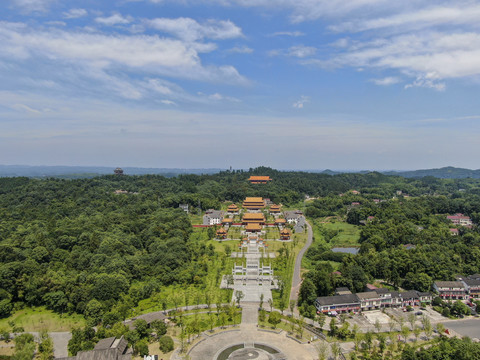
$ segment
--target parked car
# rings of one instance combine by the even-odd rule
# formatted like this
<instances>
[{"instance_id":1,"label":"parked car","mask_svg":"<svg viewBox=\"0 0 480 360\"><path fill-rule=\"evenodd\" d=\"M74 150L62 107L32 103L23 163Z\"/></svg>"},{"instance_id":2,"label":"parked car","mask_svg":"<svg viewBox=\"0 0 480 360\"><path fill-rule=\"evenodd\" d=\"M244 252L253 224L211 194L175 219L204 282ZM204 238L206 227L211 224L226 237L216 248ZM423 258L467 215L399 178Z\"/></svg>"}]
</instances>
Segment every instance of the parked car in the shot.
<instances>
[{"instance_id":1,"label":"parked car","mask_svg":"<svg viewBox=\"0 0 480 360\"><path fill-rule=\"evenodd\" d=\"M423 314L423 312L421 311L419 311L414 314L418 316L419 316Z\"/></svg>"}]
</instances>

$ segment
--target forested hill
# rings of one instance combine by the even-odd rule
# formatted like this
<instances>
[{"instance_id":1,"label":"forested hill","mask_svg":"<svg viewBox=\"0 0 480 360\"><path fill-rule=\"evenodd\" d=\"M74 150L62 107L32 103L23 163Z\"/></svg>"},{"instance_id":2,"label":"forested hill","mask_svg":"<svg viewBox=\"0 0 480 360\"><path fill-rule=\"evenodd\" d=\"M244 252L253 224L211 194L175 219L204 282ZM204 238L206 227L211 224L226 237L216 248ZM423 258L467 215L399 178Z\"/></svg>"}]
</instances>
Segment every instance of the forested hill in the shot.
<instances>
[{"instance_id":1,"label":"forested hill","mask_svg":"<svg viewBox=\"0 0 480 360\"><path fill-rule=\"evenodd\" d=\"M447 179L454 179L469 178L480 179L480 170L474 170L462 168L450 167L442 167L444 168L432 169L419 170L407 171L398 171L382 172L386 175L395 175L410 178L418 178L430 176L438 178Z\"/></svg>"},{"instance_id":2,"label":"forested hill","mask_svg":"<svg viewBox=\"0 0 480 360\"><path fill-rule=\"evenodd\" d=\"M365 204L373 203L373 199L392 199L400 191L413 197L425 197L422 210L425 214L462 211L477 218L480 211L480 181L471 179L445 180L431 178L409 179L377 173L328 175L319 173L282 172L267 168L258 168L247 171L228 171L210 175L182 175L172 178L157 175L129 176L108 175L91 179L63 180L65 179L0 178L0 303L0 317L9 315L14 307L44 305L58 312L75 312L87 315L117 308L120 313L122 305L133 307L141 299L147 298L167 285L174 284L205 286L204 279L209 270L204 259L216 256L213 248L194 240L189 217L177 207L181 203L188 203L192 212L225 206L224 201L240 202L247 196L262 196L285 206L302 207L306 195L318 198L304 210L311 217L328 216L338 208L346 209L359 196ZM251 185L247 180L250 175L270 175L274 181L264 185ZM369 214L363 212L367 207L351 213L360 219ZM422 213L409 207L409 216L422 218ZM372 240L370 248L385 249ZM471 271L480 271L478 265L471 265ZM350 190L360 191L362 195L354 195ZM458 236L455 241L463 241L463 236ZM127 193L116 194L117 189ZM404 211L399 206L396 212Z\"/></svg>"}]
</instances>

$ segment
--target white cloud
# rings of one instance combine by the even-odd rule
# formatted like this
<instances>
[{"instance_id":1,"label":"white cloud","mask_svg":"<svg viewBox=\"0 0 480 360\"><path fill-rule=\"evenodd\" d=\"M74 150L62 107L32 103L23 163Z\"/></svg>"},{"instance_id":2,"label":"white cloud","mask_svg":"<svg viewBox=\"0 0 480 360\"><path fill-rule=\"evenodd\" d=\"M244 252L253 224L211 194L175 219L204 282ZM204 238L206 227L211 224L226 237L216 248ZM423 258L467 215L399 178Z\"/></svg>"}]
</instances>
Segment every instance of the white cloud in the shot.
<instances>
[{"instance_id":1,"label":"white cloud","mask_svg":"<svg viewBox=\"0 0 480 360\"><path fill-rule=\"evenodd\" d=\"M295 108L299 109L303 109L305 104L310 102L310 97L302 95L300 99L298 101L294 102L292 106Z\"/></svg>"},{"instance_id":2,"label":"white cloud","mask_svg":"<svg viewBox=\"0 0 480 360\"><path fill-rule=\"evenodd\" d=\"M69 19L71 19L83 17L87 15L88 13L88 11L84 9L80 8L73 8L68 11L63 13L64 18Z\"/></svg>"},{"instance_id":3,"label":"white cloud","mask_svg":"<svg viewBox=\"0 0 480 360\"><path fill-rule=\"evenodd\" d=\"M178 18L174 19L166 18L157 18L150 20L145 20L144 23L149 26L157 30L171 34L181 39L188 41L194 41L201 40L205 38L221 40L242 37L242 30L231 21L217 20L210 19L201 24L195 20L190 18Z\"/></svg>"},{"instance_id":4,"label":"white cloud","mask_svg":"<svg viewBox=\"0 0 480 360\"><path fill-rule=\"evenodd\" d=\"M447 88L446 87L445 83L436 81L433 79L428 78L424 76L419 76L413 83L405 85L405 89L411 88L414 87L419 87L430 88L439 91L443 91Z\"/></svg>"},{"instance_id":5,"label":"white cloud","mask_svg":"<svg viewBox=\"0 0 480 360\"><path fill-rule=\"evenodd\" d=\"M124 17L120 14L116 13L108 17L97 17L95 20L97 23L108 26L112 26L121 24L122 25L128 24L132 21L132 17Z\"/></svg>"},{"instance_id":6,"label":"white cloud","mask_svg":"<svg viewBox=\"0 0 480 360\"><path fill-rule=\"evenodd\" d=\"M401 80L397 77L384 77L386 78L376 79L371 79L370 81L377 85L384 86L392 85L401 82Z\"/></svg>"},{"instance_id":7,"label":"white cloud","mask_svg":"<svg viewBox=\"0 0 480 360\"><path fill-rule=\"evenodd\" d=\"M63 27L67 25L66 22L62 21L49 21L45 23L46 25L55 26L61 26Z\"/></svg>"},{"instance_id":8,"label":"white cloud","mask_svg":"<svg viewBox=\"0 0 480 360\"><path fill-rule=\"evenodd\" d=\"M121 69L143 73L157 74L203 81L219 82L239 84L245 84L249 82L231 65L217 66L203 66L198 53L211 51L216 48L213 44L192 43L146 35L127 35L74 32L56 29L40 30L28 27L24 24L0 23L0 41L3 47L0 57L8 59L17 59L42 58L46 61L53 62L59 65L74 64L85 69L98 69L104 71L112 69Z\"/></svg>"},{"instance_id":9,"label":"white cloud","mask_svg":"<svg viewBox=\"0 0 480 360\"><path fill-rule=\"evenodd\" d=\"M246 46L241 46L243 47L235 47L228 50L227 51L227 52L232 53L246 54L250 54L254 52L254 50L253 49Z\"/></svg>"},{"instance_id":10,"label":"white cloud","mask_svg":"<svg viewBox=\"0 0 480 360\"><path fill-rule=\"evenodd\" d=\"M289 48L287 52L287 55L300 58L310 57L316 54L317 49L313 47L301 45L297 45L299 46L294 46Z\"/></svg>"},{"instance_id":11,"label":"white cloud","mask_svg":"<svg viewBox=\"0 0 480 360\"><path fill-rule=\"evenodd\" d=\"M173 101L164 99L162 100L160 100L160 102L166 105L173 106L171 105L175 106L178 105Z\"/></svg>"},{"instance_id":12,"label":"white cloud","mask_svg":"<svg viewBox=\"0 0 480 360\"><path fill-rule=\"evenodd\" d=\"M386 28L397 28L396 31L405 32L409 30L435 26L440 25L463 25L468 24L477 25L480 17L480 5L465 6L465 4L459 3L458 6L445 6L429 7L422 9L417 9L411 12L404 12L390 16L350 22L332 26L330 28L335 31L349 31L356 32L370 30L376 30Z\"/></svg>"},{"instance_id":13,"label":"white cloud","mask_svg":"<svg viewBox=\"0 0 480 360\"><path fill-rule=\"evenodd\" d=\"M33 12L45 12L48 8L55 0L11 0L12 3L23 11L28 13Z\"/></svg>"},{"instance_id":14,"label":"white cloud","mask_svg":"<svg viewBox=\"0 0 480 360\"><path fill-rule=\"evenodd\" d=\"M279 31L281 32L276 32L271 34L270 36L283 36L298 37L303 36L306 34L300 31Z\"/></svg>"},{"instance_id":15,"label":"white cloud","mask_svg":"<svg viewBox=\"0 0 480 360\"><path fill-rule=\"evenodd\" d=\"M457 78L463 78L480 75L480 34L473 32L456 32L447 34L440 32L429 31L382 38L375 38L364 42L356 41L341 49L329 59L321 58L305 60L301 63L308 65L315 65L325 68L334 67L375 68L398 70L405 75L416 80L407 87L420 86L442 90L446 87L442 80Z\"/></svg>"}]
</instances>

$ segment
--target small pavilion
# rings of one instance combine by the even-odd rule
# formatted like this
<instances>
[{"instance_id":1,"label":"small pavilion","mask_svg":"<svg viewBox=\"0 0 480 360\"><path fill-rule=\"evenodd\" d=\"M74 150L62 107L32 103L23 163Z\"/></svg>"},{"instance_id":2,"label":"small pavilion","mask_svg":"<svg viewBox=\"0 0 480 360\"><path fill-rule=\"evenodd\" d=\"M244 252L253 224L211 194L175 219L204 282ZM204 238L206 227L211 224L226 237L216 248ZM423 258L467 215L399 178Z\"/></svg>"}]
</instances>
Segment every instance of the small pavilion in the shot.
<instances>
[{"instance_id":1,"label":"small pavilion","mask_svg":"<svg viewBox=\"0 0 480 360\"><path fill-rule=\"evenodd\" d=\"M217 230L216 235L217 239L226 239L227 237L227 232L222 226L221 228Z\"/></svg>"},{"instance_id":2,"label":"small pavilion","mask_svg":"<svg viewBox=\"0 0 480 360\"><path fill-rule=\"evenodd\" d=\"M286 229L283 229L280 233L280 240L290 240L291 238L291 234L290 230Z\"/></svg>"}]
</instances>

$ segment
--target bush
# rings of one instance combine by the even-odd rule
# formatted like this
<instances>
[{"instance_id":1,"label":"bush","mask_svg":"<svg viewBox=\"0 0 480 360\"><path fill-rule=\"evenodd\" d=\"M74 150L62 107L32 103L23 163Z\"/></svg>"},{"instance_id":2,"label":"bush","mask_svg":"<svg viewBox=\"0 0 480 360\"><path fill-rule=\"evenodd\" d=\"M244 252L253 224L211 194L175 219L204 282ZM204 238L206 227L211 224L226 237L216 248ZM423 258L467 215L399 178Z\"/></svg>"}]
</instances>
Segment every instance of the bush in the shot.
<instances>
[{"instance_id":1,"label":"bush","mask_svg":"<svg viewBox=\"0 0 480 360\"><path fill-rule=\"evenodd\" d=\"M134 346L134 353L137 354L142 357L149 354L148 344L146 340L139 340L141 341L137 341Z\"/></svg>"},{"instance_id":2,"label":"bush","mask_svg":"<svg viewBox=\"0 0 480 360\"><path fill-rule=\"evenodd\" d=\"M167 353L173 350L174 348L174 344L173 340L170 336L166 335L163 335L159 340L159 346L160 350L164 353Z\"/></svg>"}]
</instances>

